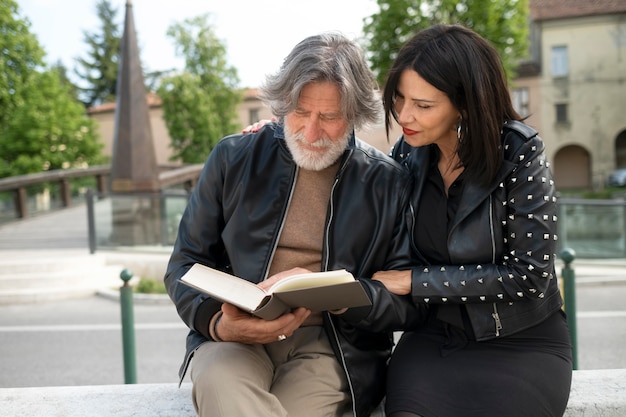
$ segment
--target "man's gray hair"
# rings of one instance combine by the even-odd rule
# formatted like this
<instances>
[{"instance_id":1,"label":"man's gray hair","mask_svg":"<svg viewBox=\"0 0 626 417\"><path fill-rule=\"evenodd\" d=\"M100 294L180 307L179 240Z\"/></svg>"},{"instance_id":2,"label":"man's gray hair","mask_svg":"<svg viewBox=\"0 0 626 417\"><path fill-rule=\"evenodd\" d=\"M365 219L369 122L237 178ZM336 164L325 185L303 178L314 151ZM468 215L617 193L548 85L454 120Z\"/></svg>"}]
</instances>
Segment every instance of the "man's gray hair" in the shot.
<instances>
[{"instance_id":1,"label":"man's gray hair","mask_svg":"<svg viewBox=\"0 0 626 417\"><path fill-rule=\"evenodd\" d=\"M350 125L357 129L378 122L382 106L375 78L368 66L361 48L341 34L328 32L309 37L298 43L284 60L278 72L267 77L260 90L260 98L268 104L273 114L278 117L283 117L296 108L302 88L312 82L333 82L340 88L343 114Z\"/></svg>"}]
</instances>

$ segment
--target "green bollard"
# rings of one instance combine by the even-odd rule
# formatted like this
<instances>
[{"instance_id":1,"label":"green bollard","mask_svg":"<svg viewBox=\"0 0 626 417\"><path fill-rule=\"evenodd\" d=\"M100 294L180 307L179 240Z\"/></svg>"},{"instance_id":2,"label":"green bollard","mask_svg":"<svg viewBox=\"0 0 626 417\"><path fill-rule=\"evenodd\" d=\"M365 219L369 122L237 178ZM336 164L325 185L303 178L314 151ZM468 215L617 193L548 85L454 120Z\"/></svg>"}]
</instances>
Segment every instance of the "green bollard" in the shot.
<instances>
[{"instance_id":1,"label":"green bollard","mask_svg":"<svg viewBox=\"0 0 626 417\"><path fill-rule=\"evenodd\" d=\"M574 370L578 369L577 344L577 331L576 308L575 272L571 265L575 258L575 251L570 248L566 248L561 251L561 258L565 264L562 270L564 301L564 309L567 317L567 321L570 333L572 348L572 354L573 368Z\"/></svg>"},{"instance_id":2,"label":"green bollard","mask_svg":"<svg viewBox=\"0 0 626 417\"><path fill-rule=\"evenodd\" d=\"M129 269L123 269L120 274L120 278L125 282L120 289L120 298L122 326L123 353L124 363L125 384L137 384L136 367L135 342L134 325L133 298L133 288L128 284L133 275Z\"/></svg>"}]
</instances>

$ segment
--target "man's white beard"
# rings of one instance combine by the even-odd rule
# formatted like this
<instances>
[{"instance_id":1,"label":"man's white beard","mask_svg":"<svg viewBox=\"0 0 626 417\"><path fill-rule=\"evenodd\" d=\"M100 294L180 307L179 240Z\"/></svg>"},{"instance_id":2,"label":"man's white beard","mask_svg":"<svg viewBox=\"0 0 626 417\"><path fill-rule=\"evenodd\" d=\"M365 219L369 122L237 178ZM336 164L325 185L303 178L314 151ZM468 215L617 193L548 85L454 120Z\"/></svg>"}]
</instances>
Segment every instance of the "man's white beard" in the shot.
<instances>
[{"instance_id":1,"label":"man's white beard","mask_svg":"<svg viewBox=\"0 0 626 417\"><path fill-rule=\"evenodd\" d=\"M296 164L301 168L314 171L320 171L330 166L337 161L346 149L351 133L351 129L347 129L343 137L337 141L334 142L328 138L322 138L313 143L305 142L305 138L303 134L293 134L285 123L284 128L286 143L291 153ZM301 143L306 143L308 146L324 148L324 152L312 151L303 147Z\"/></svg>"}]
</instances>

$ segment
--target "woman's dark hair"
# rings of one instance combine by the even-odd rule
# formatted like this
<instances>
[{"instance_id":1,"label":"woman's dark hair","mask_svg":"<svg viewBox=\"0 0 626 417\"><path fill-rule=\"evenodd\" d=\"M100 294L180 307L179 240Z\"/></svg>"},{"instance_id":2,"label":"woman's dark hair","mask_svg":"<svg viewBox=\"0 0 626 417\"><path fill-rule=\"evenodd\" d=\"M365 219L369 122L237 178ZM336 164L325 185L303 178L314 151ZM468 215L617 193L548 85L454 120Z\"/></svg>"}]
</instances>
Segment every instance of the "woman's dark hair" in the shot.
<instances>
[{"instance_id":1,"label":"woman's dark hair","mask_svg":"<svg viewBox=\"0 0 626 417\"><path fill-rule=\"evenodd\" d=\"M488 41L473 31L460 25L443 25L439 24L419 32L401 48L388 74L383 94L383 101L387 134L389 135L393 119L399 119L393 104L398 93L397 88L403 70L413 70L434 87L445 93L462 116L461 125L461 138L457 150L459 157L467 175L482 183L487 183L495 176L502 162L501 133L503 123L507 120L521 120L519 114L514 110L507 85L506 75L498 52Z\"/></svg>"}]
</instances>

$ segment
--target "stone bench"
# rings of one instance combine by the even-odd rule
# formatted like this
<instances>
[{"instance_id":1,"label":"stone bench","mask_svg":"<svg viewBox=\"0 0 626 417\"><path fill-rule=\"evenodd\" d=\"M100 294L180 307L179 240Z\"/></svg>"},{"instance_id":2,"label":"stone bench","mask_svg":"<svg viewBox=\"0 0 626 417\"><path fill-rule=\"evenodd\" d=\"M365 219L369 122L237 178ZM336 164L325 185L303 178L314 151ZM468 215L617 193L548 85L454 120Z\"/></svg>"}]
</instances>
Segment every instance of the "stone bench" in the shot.
<instances>
[{"instance_id":1,"label":"stone bench","mask_svg":"<svg viewBox=\"0 0 626 417\"><path fill-rule=\"evenodd\" d=\"M0 414L4 416L53 417L179 417L192 417L196 416L191 400L191 383L184 383L179 389L177 384L145 384L20 388L0 388ZM626 369L612 369L610 370L577 370L574 374L570 398L565 417L626 417Z\"/></svg>"}]
</instances>

